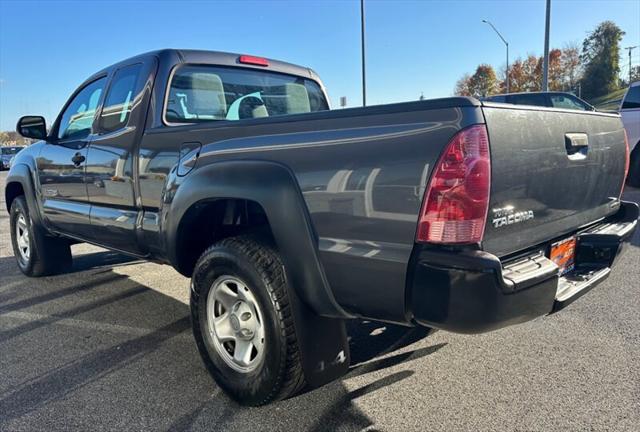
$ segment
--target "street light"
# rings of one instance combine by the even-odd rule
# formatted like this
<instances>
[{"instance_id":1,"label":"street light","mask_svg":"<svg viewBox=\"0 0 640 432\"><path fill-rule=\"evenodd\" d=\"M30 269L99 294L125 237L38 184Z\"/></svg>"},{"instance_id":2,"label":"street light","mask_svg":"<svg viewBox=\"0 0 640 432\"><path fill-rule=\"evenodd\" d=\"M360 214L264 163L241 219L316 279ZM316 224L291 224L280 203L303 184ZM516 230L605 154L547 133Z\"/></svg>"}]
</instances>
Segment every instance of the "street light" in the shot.
<instances>
[{"instance_id":1,"label":"street light","mask_svg":"<svg viewBox=\"0 0 640 432\"><path fill-rule=\"evenodd\" d=\"M363 106L366 106L366 75L365 52L365 9L364 0L360 0L361 12L361 57L362 79L362 102Z\"/></svg>"},{"instance_id":2,"label":"street light","mask_svg":"<svg viewBox=\"0 0 640 432\"><path fill-rule=\"evenodd\" d=\"M509 93L509 44L495 27L490 21L486 20L483 19L482 22L487 24L491 26L491 27L496 33L504 43L506 46L506 93Z\"/></svg>"}]
</instances>

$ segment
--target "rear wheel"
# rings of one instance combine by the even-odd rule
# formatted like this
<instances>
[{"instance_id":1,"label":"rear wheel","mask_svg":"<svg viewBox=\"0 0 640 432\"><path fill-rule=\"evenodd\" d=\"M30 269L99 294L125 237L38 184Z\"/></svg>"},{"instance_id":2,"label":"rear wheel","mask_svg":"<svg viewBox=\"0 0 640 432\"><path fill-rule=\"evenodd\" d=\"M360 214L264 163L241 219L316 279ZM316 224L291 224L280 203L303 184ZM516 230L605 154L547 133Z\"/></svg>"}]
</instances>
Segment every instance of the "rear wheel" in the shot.
<instances>
[{"instance_id":1,"label":"rear wheel","mask_svg":"<svg viewBox=\"0 0 640 432\"><path fill-rule=\"evenodd\" d=\"M213 245L202 254L195 267L192 280L191 309L193 331L200 352L206 366L220 387L234 399L245 405L261 405L291 396L301 390L305 384L290 304L287 284L282 263L278 254L269 244L252 237L242 236L223 240Z\"/></svg>"},{"instance_id":2,"label":"rear wheel","mask_svg":"<svg viewBox=\"0 0 640 432\"><path fill-rule=\"evenodd\" d=\"M28 207L24 196L19 196L13 200L10 211L10 225L13 250L19 268L25 275L35 277L60 273L66 271L71 267L72 259L69 242L61 238L47 236L40 227L34 224L30 216Z\"/></svg>"}]
</instances>

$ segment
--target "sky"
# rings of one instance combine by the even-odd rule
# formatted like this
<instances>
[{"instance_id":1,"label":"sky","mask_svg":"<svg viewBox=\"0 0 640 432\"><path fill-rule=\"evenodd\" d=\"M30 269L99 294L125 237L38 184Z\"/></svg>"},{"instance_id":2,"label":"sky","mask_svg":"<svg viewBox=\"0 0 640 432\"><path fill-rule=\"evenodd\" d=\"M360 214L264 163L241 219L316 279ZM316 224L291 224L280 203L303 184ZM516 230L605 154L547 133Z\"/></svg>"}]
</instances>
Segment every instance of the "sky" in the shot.
<instances>
[{"instance_id":1,"label":"sky","mask_svg":"<svg viewBox=\"0 0 640 432\"><path fill-rule=\"evenodd\" d=\"M162 48L192 48L251 54L273 58L313 68L323 79L333 106L337 108L341 96L347 96L348 107L361 105L360 0L165 1L22 1L0 0L0 130L13 130L20 115L41 114L51 123L72 91L90 75L106 66L139 53ZM545 0L365 0L367 71L367 101L369 105L416 100L422 94L427 98L451 96L456 81L466 72L472 73L479 63L488 63L499 69L505 65L505 46L483 19L490 20L510 43L510 61L520 56L543 54L545 9ZM586 35L604 20L612 20L626 32L621 46L640 45L640 0L552 0L550 46L561 48L568 43L580 44ZM639 47L632 56L634 65L640 64ZM623 71L627 71L628 56L623 51Z\"/></svg>"}]
</instances>

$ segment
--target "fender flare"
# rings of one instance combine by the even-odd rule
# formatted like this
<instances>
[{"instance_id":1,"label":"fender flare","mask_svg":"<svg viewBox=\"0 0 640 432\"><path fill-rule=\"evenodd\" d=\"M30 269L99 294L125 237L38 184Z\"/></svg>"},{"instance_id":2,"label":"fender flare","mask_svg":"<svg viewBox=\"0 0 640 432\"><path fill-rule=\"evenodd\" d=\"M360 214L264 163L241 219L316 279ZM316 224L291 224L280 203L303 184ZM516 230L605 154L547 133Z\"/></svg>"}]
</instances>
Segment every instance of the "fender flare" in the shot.
<instances>
[{"instance_id":1,"label":"fender flare","mask_svg":"<svg viewBox=\"0 0 640 432\"><path fill-rule=\"evenodd\" d=\"M337 302L330 287L318 255L318 241L303 197L297 181L289 168L276 162L257 160L231 160L213 163L194 169L174 191L170 188L166 191L161 218L163 224L164 238L169 260L175 267L178 263L177 250L180 223L183 217L192 206L205 201L213 201L217 199L243 199L253 201L262 206L269 222L276 244L284 262L286 274L297 295L320 316L335 318L353 318Z\"/></svg>"},{"instance_id":2,"label":"fender flare","mask_svg":"<svg viewBox=\"0 0 640 432\"><path fill-rule=\"evenodd\" d=\"M35 182L33 176L33 171L26 163L19 163L11 167L5 183L5 195L7 211L10 211L10 204L7 193L9 184L14 183L19 183L22 187L29 210L32 221L43 228L44 226L41 209L37 199L37 191L35 187Z\"/></svg>"}]
</instances>

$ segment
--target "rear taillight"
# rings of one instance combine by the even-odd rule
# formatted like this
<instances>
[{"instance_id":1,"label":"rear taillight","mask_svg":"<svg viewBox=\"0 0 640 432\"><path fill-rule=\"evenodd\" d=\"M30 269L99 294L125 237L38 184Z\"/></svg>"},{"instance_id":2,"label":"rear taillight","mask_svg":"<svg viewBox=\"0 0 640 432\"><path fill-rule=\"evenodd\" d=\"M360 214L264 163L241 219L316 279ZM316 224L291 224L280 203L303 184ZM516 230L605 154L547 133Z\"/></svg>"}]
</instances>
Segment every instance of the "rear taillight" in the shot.
<instances>
[{"instance_id":1,"label":"rear taillight","mask_svg":"<svg viewBox=\"0 0 640 432\"><path fill-rule=\"evenodd\" d=\"M416 241L443 244L463 244L478 243L482 241L489 201L491 169L488 136L485 125L475 125L460 131L451 139L433 171L425 196L419 219Z\"/></svg>"},{"instance_id":2,"label":"rear taillight","mask_svg":"<svg viewBox=\"0 0 640 432\"><path fill-rule=\"evenodd\" d=\"M622 186L620 192L620 196L621 198L624 188L625 184L630 167L630 148L627 134L626 129L623 128L625 145L625 167L624 176L622 182Z\"/></svg>"}]
</instances>

